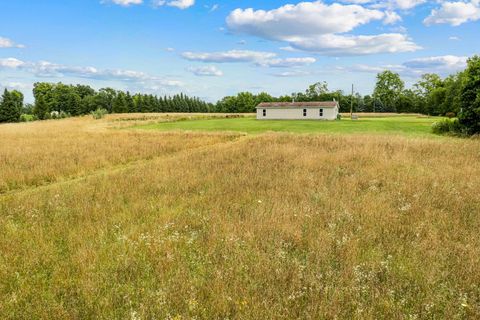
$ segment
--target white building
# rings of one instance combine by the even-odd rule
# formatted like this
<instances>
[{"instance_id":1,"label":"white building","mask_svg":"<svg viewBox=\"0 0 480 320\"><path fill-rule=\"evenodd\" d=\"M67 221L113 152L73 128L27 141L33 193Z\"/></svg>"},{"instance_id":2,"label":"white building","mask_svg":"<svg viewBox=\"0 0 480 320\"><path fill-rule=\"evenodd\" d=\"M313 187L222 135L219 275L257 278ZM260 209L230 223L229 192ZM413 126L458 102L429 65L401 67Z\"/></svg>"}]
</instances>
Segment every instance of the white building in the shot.
<instances>
[{"instance_id":1,"label":"white building","mask_svg":"<svg viewBox=\"0 0 480 320\"><path fill-rule=\"evenodd\" d=\"M337 101L325 101L323 102L303 102L293 103L286 102L261 103L256 107L257 119L260 120L295 120L293 119L302 120L304 119L309 120L336 120L339 114L339 105Z\"/></svg>"}]
</instances>

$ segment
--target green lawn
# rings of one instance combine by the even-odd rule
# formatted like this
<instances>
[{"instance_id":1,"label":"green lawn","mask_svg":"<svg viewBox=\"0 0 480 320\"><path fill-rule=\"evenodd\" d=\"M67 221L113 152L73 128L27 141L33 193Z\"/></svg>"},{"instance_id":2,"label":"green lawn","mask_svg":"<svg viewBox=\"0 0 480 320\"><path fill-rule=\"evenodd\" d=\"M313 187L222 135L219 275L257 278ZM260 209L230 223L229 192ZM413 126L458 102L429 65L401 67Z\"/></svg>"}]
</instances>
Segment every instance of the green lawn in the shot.
<instances>
[{"instance_id":1,"label":"green lawn","mask_svg":"<svg viewBox=\"0 0 480 320\"><path fill-rule=\"evenodd\" d=\"M345 119L338 121L293 120L257 120L251 117L245 118L187 120L174 122L166 122L137 126L136 128L166 131L175 130L200 131L236 131L254 134L272 131L283 132L306 133L368 133L391 134L433 136L431 132L431 127L432 123L440 119L433 117L401 116L400 117L368 118L363 118L353 121L349 119Z\"/></svg>"}]
</instances>

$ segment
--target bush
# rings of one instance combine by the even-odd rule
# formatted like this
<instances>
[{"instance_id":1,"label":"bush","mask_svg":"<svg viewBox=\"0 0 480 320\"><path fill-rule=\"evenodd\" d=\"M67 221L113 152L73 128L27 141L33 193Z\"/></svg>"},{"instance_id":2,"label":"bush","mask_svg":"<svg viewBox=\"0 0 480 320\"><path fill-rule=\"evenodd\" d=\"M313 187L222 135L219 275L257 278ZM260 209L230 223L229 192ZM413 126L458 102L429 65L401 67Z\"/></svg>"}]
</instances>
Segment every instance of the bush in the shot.
<instances>
[{"instance_id":1,"label":"bush","mask_svg":"<svg viewBox=\"0 0 480 320\"><path fill-rule=\"evenodd\" d=\"M456 115L456 114L452 112L448 112L444 115L449 118L450 118L450 119L455 117Z\"/></svg>"},{"instance_id":2,"label":"bush","mask_svg":"<svg viewBox=\"0 0 480 320\"><path fill-rule=\"evenodd\" d=\"M433 133L438 134L461 134L462 132L462 128L458 120L459 119L446 119L433 123L432 128Z\"/></svg>"},{"instance_id":3,"label":"bush","mask_svg":"<svg viewBox=\"0 0 480 320\"><path fill-rule=\"evenodd\" d=\"M103 108L99 108L94 111L91 112L91 116L92 115L94 119L101 119L109 112L105 109Z\"/></svg>"},{"instance_id":4,"label":"bush","mask_svg":"<svg viewBox=\"0 0 480 320\"><path fill-rule=\"evenodd\" d=\"M34 115L30 114L21 114L20 118L20 122L29 122L37 120L37 119Z\"/></svg>"},{"instance_id":5,"label":"bush","mask_svg":"<svg viewBox=\"0 0 480 320\"><path fill-rule=\"evenodd\" d=\"M337 116L337 120L341 120L342 118L341 114L338 114Z\"/></svg>"}]
</instances>

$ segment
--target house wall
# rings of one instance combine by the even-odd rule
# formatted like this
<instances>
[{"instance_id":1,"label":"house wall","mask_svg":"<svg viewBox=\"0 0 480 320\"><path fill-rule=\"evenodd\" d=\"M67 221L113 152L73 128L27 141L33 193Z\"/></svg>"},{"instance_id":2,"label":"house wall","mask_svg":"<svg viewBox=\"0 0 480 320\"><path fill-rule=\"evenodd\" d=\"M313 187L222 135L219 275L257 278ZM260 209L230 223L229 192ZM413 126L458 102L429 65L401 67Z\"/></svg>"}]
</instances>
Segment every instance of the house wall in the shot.
<instances>
[{"instance_id":1,"label":"house wall","mask_svg":"<svg viewBox=\"0 0 480 320\"><path fill-rule=\"evenodd\" d=\"M291 120L295 119L306 120L336 120L338 113L338 108L332 108L308 107L304 108L298 107L291 108L285 107L279 108L266 108L266 117L263 116L263 110L265 109L259 108L257 110L257 120ZM305 118L303 115L303 110L307 108L307 115ZM320 109L323 109L323 117L320 117L319 112Z\"/></svg>"}]
</instances>

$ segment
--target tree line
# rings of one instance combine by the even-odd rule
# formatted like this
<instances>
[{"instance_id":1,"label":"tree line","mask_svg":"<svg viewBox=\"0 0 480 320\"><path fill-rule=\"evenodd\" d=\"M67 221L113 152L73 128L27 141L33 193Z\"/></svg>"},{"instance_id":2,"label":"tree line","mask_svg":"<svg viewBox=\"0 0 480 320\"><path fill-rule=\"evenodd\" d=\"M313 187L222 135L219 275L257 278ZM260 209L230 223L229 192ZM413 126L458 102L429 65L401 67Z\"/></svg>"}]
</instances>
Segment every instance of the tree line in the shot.
<instances>
[{"instance_id":1,"label":"tree line","mask_svg":"<svg viewBox=\"0 0 480 320\"><path fill-rule=\"evenodd\" d=\"M298 102L339 100L340 112L348 112L352 104L355 112L381 112L418 113L437 116L437 115L458 116L474 126L480 126L474 118L480 114L480 56L474 56L468 60L467 69L444 78L436 74L424 74L418 82L408 89L398 73L387 70L377 74L375 88L372 95L348 94L341 90L330 91L326 82L319 82L311 85L304 91L276 97L264 92L257 94L241 92L234 96L225 97L214 104L206 102L198 98L180 94L172 96L159 96L148 94L134 94L109 88L104 88L97 91L87 85L71 85L40 82L34 84L33 94L36 102L32 105L24 105L22 93L15 90L11 91L5 90L0 100L0 122L15 122L21 119L22 114L31 114L36 118L41 120L50 118L54 115L75 116L88 114L98 109L103 109L110 113L146 113L157 112L206 113L210 112L229 113L240 113L255 112L255 107L262 102L289 102L293 100Z\"/></svg>"},{"instance_id":2,"label":"tree line","mask_svg":"<svg viewBox=\"0 0 480 320\"><path fill-rule=\"evenodd\" d=\"M56 84L48 83L35 83L33 93L35 100L35 105L33 109L33 114L40 119L44 119L48 118L52 111L61 112L74 116L88 114L98 109L105 109L109 113L142 113L165 112L183 112L187 113L198 112L210 112L212 108L212 104L207 103L196 97L189 97L183 94L162 97L146 94L132 94L110 88L104 88L97 91L86 85L67 85L60 83Z\"/></svg>"}]
</instances>

